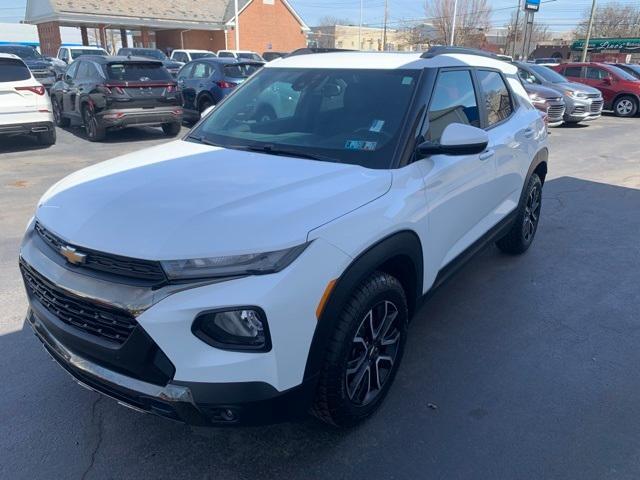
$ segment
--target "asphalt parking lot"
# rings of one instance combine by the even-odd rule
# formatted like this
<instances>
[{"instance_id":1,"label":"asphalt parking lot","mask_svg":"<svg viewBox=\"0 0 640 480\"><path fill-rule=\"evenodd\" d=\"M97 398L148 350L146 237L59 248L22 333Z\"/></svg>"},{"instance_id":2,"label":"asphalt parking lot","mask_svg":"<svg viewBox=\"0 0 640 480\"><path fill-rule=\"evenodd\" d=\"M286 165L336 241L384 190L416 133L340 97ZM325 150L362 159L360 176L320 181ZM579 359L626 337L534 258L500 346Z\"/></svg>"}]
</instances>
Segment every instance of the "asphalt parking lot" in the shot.
<instances>
[{"instance_id":1,"label":"asphalt parking lot","mask_svg":"<svg viewBox=\"0 0 640 480\"><path fill-rule=\"evenodd\" d=\"M0 270L0 478L173 478L206 479L280 478L418 479L640 479L640 163L638 136L640 118L622 119L606 116L587 126L552 129L549 175L544 190L542 219L534 246L522 257L505 256L492 246L483 251L424 305L411 325L406 354L395 384L381 410L370 421L351 431L333 431L311 419L301 423L256 428L196 430L152 416L139 414L77 386L48 356L23 322L27 305L16 262L20 237L40 195L53 183L74 170L117 155L168 141L159 129L129 130L112 135L106 144L85 142L78 130L58 131L58 144L45 150L26 140L3 140L0 146Z\"/></svg>"}]
</instances>

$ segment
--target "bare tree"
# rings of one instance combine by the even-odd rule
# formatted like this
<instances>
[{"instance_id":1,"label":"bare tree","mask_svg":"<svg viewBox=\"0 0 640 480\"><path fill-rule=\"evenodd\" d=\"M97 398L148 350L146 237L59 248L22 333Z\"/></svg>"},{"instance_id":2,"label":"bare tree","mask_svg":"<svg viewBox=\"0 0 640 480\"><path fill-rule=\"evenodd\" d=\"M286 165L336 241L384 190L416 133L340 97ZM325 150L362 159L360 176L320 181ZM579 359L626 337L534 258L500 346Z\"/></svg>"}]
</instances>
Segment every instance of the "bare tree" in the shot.
<instances>
[{"instance_id":1,"label":"bare tree","mask_svg":"<svg viewBox=\"0 0 640 480\"><path fill-rule=\"evenodd\" d=\"M623 37L636 37L640 35L640 7L636 5L623 3L615 1L597 6L591 35L592 38ZM583 19L578 25L575 32L576 37L581 38L585 37L591 10L584 11Z\"/></svg>"},{"instance_id":2,"label":"bare tree","mask_svg":"<svg viewBox=\"0 0 640 480\"><path fill-rule=\"evenodd\" d=\"M505 53L509 54L513 51L514 41L518 41L514 52L518 55L521 51L524 39L525 15L517 15L516 12L512 12L510 20L505 26L506 28ZM531 36L531 47L534 48L538 42L549 40L552 35L549 30L548 25L534 21ZM518 21L516 25L516 17Z\"/></svg>"},{"instance_id":3,"label":"bare tree","mask_svg":"<svg viewBox=\"0 0 640 480\"><path fill-rule=\"evenodd\" d=\"M421 24L414 24L408 23L404 26L399 28L398 31L399 36L403 45L409 46L413 49L424 49L428 47L432 40L433 36L432 32L433 28L429 25Z\"/></svg>"},{"instance_id":4,"label":"bare tree","mask_svg":"<svg viewBox=\"0 0 640 480\"><path fill-rule=\"evenodd\" d=\"M350 19L346 18L341 18L334 16L330 15L326 15L321 18L318 22L318 26L324 26L347 25L353 25L353 23Z\"/></svg>"},{"instance_id":5,"label":"bare tree","mask_svg":"<svg viewBox=\"0 0 640 480\"><path fill-rule=\"evenodd\" d=\"M487 0L458 0L455 34L455 44L463 46L476 46L482 44L484 40L484 32L489 28L492 11ZM425 7L426 15L437 31L437 43L448 44L451 35L454 4L454 0L429 0Z\"/></svg>"}]
</instances>

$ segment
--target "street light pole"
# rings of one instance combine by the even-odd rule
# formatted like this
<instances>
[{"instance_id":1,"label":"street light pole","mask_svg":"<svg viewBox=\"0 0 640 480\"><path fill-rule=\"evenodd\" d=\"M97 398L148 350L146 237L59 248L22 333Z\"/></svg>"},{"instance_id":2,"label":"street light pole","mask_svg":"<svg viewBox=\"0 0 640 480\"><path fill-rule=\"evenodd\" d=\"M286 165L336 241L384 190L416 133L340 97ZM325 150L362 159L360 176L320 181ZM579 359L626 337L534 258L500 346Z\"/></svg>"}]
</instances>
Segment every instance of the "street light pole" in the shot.
<instances>
[{"instance_id":1,"label":"street light pole","mask_svg":"<svg viewBox=\"0 0 640 480\"><path fill-rule=\"evenodd\" d=\"M596 0L592 0L592 5L589 23L588 26L587 33L582 53L581 60L582 62L586 62L586 60L592 29L596 8Z\"/></svg>"},{"instance_id":2,"label":"street light pole","mask_svg":"<svg viewBox=\"0 0 640 480\"><path fill-rule=\"evenodd\" d=\"M521 0L518 0L518 4L516 12L515 27L514 37L513 42L512 57L515 59L517 45L518 35L519 25L519 21L521 6Z\"/></svg>"},{"instance_id":3,"label":"street light pole","mask_svg":"<svg viewBox=\"0 0 640 480\"><path fill-rule=\"evenodd\" d=\"M240 41L239 34L239 19L238 4L238 0L234 0L234 4L235 24L235 49L238 50L240 49L239 42Z\"/></svg>"},{"instance_id":4,"label":"street light pole","mask_svg":"<svg viewBox=\"0 0 640 480\"><path fill-rule=\"evenodd\" d=\"M388 0L385 0L384 9L384 21L383 38L382 51L386 51L387 37L387 33L388 11Z\"/></svg>"},{"instance_id":5,"label":"street light pole","mask_svg":"<svg viewBox=\"0 0 640 480\"><path fill-rule=\"evenodd\" d=\"M455 35L456 21L458 0L454 0L453 14L452 21L452 25L450 42L450 46L454 46Z\"/></svg>"}]
</instances>

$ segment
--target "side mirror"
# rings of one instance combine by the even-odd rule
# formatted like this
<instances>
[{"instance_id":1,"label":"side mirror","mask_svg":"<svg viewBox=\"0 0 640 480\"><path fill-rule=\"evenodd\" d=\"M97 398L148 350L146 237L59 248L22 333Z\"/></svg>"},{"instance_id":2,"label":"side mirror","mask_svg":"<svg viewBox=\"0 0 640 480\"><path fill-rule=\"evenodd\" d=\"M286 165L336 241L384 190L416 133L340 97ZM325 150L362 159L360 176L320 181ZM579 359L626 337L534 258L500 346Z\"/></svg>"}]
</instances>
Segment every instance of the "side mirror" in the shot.
<instances>
[{"instance_id":1,"label":"side mirror","mask_svg":"<svg viewBox=\"0 0 640 480\"><path fill-rule=\"evenodd\" d=\"M201 114L201 118L203 118L205 117L213 111L215 107L215 105L212 105L205 109Z\"/></svg>"},{"instance_id":2,"label":"side mirror","mask_svg":"<svg viewBox=\"0 0 640 480\"><path fill-rule=\"evenodd\" d=\"M445 128L443 132L439 143L429 142L431 141L424 142L417 147L417 153L419 158L423 158L430 155L442 154L447 155L467 155L478 154L484 151L487 147L489 140L487 132L479 128L464 124L456 123L452 123Z\"/></svg>"},{"instance_id":3,"label":"side mirror","mask_svg":"<svg viewBox=\"0 0 640 480\"><path fill-rule=\"evenodd\" d=\"M606 77L603 79L603 83L606 85L611 85L612 83L612 78L610 77Z\"/></svg>"}]
</instances>

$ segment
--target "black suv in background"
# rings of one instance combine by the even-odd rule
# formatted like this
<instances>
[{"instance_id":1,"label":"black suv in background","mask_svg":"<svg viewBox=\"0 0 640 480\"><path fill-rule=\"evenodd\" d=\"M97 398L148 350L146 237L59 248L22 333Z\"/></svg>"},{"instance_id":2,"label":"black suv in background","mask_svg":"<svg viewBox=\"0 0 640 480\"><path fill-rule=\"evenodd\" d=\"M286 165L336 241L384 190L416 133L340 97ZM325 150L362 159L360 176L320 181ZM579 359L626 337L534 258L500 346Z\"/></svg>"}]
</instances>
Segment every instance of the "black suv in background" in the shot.
<instances>
[{"instance_id":1,"label":"black suv in background","mask_svg":"<svg viewBox=\"0 0 640 480\"><path fill-rule=\"evenodd\" d=\"M48 90L49 90L56 80L56 73L53 62L50 58L42 56L35 48L30 46L5 44L7 45L0 45L0 53L6 53L15 55L21 58L36 79Z\"/></svg>"},{"instance_id":2,"label":"black suv in background","mask_svg":"<svg viewBox=\"0 0 640 480\"><path fill-rule=\"evenodd\" d=\"M174 78L184 63L175 61L170 59L159 49L147 48L120 48L117 54L119 56L132 56L143 57L159 61L161 61L165 67Z\"/></svg>"},{"instance_id":3,"label":"black suv in background","mask_svg":"<svg viewBox=\"0 0 640 480\"><path fill-rule=\"evenodd\" d=\"M68 67L62 79L55 84L51 91L52 105L56 124L62 128L71 124L84 125L87 137L91 141L99 141L104 139L107 131L133 126L161 126L166 135L175 136L179 133L182 121L182 100L175 81L161 62L138 57L96 56L82 56Z\"/></svg>"}]
</instances>

